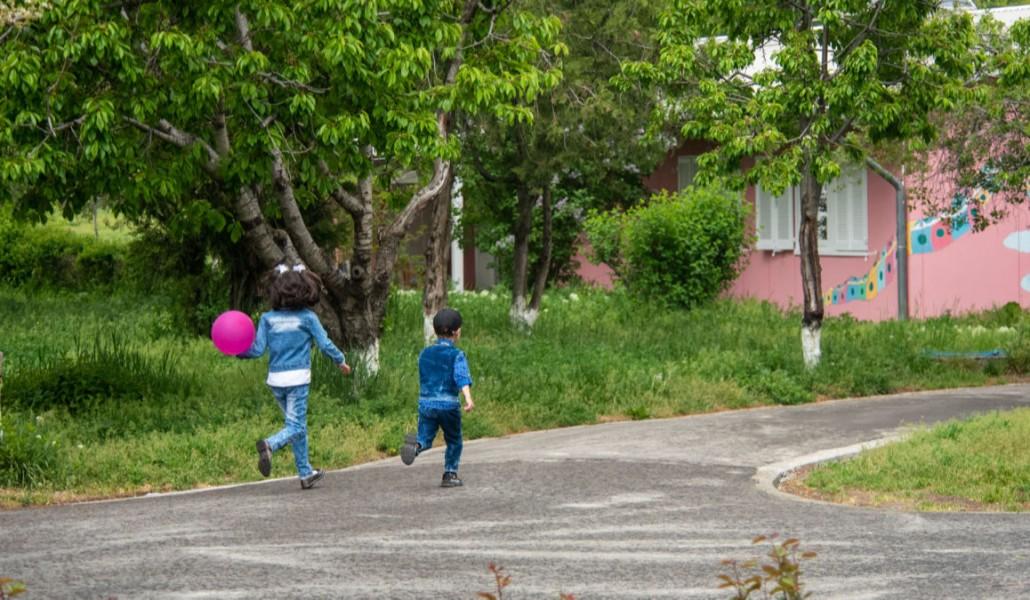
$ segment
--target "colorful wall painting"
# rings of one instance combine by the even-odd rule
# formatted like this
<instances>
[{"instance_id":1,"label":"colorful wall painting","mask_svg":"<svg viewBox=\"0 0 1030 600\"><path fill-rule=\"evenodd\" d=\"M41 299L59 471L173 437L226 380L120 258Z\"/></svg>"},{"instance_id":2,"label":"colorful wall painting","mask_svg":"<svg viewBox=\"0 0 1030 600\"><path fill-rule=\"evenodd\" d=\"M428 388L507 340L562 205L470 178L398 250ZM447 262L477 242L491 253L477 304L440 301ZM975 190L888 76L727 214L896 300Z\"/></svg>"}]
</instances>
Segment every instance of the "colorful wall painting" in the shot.
<instances>
[{"instance_id":1,"label":"colorful wall painting","mask_svg":"<svg viewBox=\"0 0 1030 600\"><path fill-rule=\"evenodd\" d=\"M1004 247L1023 253L1030 253L1030 230L1018 231L1007 236L1003 242ZM1020 285L1023 290L1030 292L1030 273L1021 278Z\"/></svg>"},{"instance_id":2,"label":"colorful wall painting","mask_svg":"<svg viewBox=\"0 0 1030 600\"><path fill-rule=\"evenodd\" d=\"M877 297L893 280L895 276L895 259L897 247L896 238L882 250L869 272L860 277L852 277L824 293L824 305L842 304L863 300L871 300Z\"/></svg>"},{"instance_id":3,"label":"colorful wall painting","mask_svg":"<svg viewBox=\"0 0 1030 600\"><path fill-rule=\"evenodd\" d=\"M978 190L971 196L963 192L955 193L950 210L946 213L911 221L907 224L908 240L908 254L926 254L941 250L970 233L978 209L991 199L987 191ZM852 277L824 292L824 305L844 304L850 302L874 300L894 280L897 243L896 236L881 252L869 272L859 276ZM1030 231L1025 231L1026 236L1015 239L1012 243L1030 252ZM1024 289L1030 290L1030 275L1022 281Z\"/></svg>"}]
</instances>

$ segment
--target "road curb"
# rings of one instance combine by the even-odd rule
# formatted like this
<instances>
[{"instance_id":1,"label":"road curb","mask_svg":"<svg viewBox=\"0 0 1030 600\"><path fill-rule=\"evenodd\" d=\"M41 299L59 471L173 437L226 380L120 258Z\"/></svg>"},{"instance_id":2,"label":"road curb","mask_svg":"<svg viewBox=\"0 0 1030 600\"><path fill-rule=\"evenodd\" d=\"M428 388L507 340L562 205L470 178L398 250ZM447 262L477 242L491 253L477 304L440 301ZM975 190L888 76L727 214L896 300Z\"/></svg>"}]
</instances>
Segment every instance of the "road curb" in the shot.
<instances>
[{"instance_id":1,"label":"road curb","mask_svg":"<svg viewBox=\"0 0 1030 600\"><path fill-rule=\"evenodd\" d=\"M876 448L900 440L905 436L905 432L896 432L874 440L837 448L829 449L769 464L758 468L753 478L758 488L764 492L773 496L793 501L838 506L844 506L838 503L800 496L782 491L779 487L780 482L795 472L805 467L837 461L854 456L865 450Z\"/></svg>"}]
</instances>

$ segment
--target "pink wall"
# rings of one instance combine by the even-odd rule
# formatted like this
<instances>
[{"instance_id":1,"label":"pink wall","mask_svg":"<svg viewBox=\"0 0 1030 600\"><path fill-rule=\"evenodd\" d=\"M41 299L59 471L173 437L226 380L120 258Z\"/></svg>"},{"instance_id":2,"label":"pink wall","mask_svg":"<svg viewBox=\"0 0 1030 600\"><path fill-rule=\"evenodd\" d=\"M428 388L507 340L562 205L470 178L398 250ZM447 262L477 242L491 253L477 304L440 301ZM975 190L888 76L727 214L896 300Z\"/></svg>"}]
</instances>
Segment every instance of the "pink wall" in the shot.
<instances>
[{"instance_id":1,"label":"pink wall","mask_svg":"<svg viewBox=\"0 0 1030 600\"><path fill-rule=\"evenodd\" d=\"M1030 309L1030 248L1014 249L1004 246L1007 239L1011 247L1022 230L1030 241L1030 207L1025 205L1008 208L1009 217L981 232L968 234L928 254L909 255L909 304L911 316L924 318L949 313L955 314L984 309L1014 301ZM895 190L871 170L868 174L868 256L821 256L823 291L828 290L852 277L863 277L873 267L880 253L895 237L896 224ZM802 292L799 258L791 251L772 252L752 249L747 258L747 266L728 292L732 296L769 300L785 308L801 307ZM872 299L824 306L827 317L849 313L856 318L868 320L892 319L897 317L898 282L895 277ZM689 143L670 153L656 171L644 180L648 188L674 190L677 184L676 157L683 154L696 154L705 150L701 144ZM594 268L578 271L585 281L610 286L611 270ZM951 192L939 187L944 200L938 203L946 205ZM910 222L923 216L916 210L910 210ZM746 197L753 204L755 191L748 189ZM580 264L591 266L584 258Z\"/></svg>"}]
</instances>

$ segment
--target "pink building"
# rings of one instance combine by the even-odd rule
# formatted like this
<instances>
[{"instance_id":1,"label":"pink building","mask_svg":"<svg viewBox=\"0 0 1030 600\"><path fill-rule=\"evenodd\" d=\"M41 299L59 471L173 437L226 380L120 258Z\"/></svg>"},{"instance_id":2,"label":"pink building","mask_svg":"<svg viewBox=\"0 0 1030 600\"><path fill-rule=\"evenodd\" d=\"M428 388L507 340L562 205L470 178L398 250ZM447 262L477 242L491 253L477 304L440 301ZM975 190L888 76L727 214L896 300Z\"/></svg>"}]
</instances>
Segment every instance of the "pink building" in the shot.
<instances>
[{"instance_id":1,"label":"pink building","mask_svg":"<svg viewBox=\"0 0 1030 600\"><path fill-rule=\"evenodd\" d=\"M1004 203L985 190L955 190L937 178L935 205L949 207L943 215L924 214L910 202L904 235L908 248L908 315L918 318L982 310L1012 302L1030 309L1030 202L1007 207L1007 217L981 232L972 232L969 211L1002 208ZM859 319L880 320L898 317L897 241L898 222L895 190L885 179L863 166L857 166L824 188L820 214L820 251L825 315L830 316L848 313ZM751 224L758 240L747 256L747 266L727 293L733 297L766 299L786 308L802 305L802 287L797 243L799 200L796 188L776 196L754 186L746 191L745 198L753 207ZM690 184L696 172L696 157L706 149L702 143L688 142L667 154L665 161L643 182L652 190L678 190ZM970 11L976 19L987 13L1006 26L1030 17L1030 5L978 10L969 2L961 2L955 8ZM610 286L612 271L581 262L580 276L587 281ZM917 182L904 177L906 189Z\"/></svg>"},{"instance_id":2,"label":"pink building","mask_svg":"<svg viewBox=\"0 0 1030 600\"><path fill-rule=\"evenodd\" d=\"M1030 309L1030 208L1025 204L1008 208L1008 217L981 232L971 231L969 209L991 210L993 200L987 190L950 190L938 192L947 195L937 204L952 207L943 215L922 215L915 206L909 208L908 226L909 270L908 287L910 316L918 318L975 311L1015 302ZM875 320L892 319L898 315L898 282L896 277L897 219L895 188L873 171L856 167L825 187L820 215L822 240L820 246L825 311L827 316L849 313L859 319ZM753 186L744 195L754 208L751 218L757 240L747 257L747 266L728 292L730 296L768 300L788 309L802 305L802 289L797 242L799 198L796 188L776 196ZM690 184L696 172L696 156L705 150L702 144L688 142L670 153L644 183L653 190L678 190ZM611 274L595 267L579 272L586 281L608 285ZM916 183L908 178L906 188Z\"/></svg>"}]
</instances>

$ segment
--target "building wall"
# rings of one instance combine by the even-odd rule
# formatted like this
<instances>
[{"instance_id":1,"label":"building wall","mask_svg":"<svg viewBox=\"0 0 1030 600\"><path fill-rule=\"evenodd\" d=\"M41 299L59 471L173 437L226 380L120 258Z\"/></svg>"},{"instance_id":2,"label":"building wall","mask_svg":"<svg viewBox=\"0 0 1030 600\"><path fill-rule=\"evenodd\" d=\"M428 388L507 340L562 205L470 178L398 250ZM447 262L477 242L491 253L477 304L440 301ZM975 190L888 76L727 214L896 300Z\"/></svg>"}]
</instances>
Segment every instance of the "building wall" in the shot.
<instances>
[{"instance_id":1,"label":"building wall","mask_svg":"<svg viewBox=\"0 0 1030 600\"><path fill-rule=\"evenodd\" d=\"M1030 309L1030 205L1024 204L1007 208L1008 216L981 232L970 232L952 239L950 235L941 237L930 252L909 254L909 304L911 316L920 318L982 310L1012 301ZM864 256L821 256L825 311L826 316L849 314L863 320L880 320L896 318L898 310L898 291L893 252L885 253L896 240L896 212L894 187L870 170L868 174L868 254ZM771 252L752 249L747 256L747 265L727 293L733 297L769 300L785 308L801 308L802 290L799 257L792 251ZM701 153L705 148L698 144L689 144L671 152L655 172L644 180L650 189L675 189L677 182L676 164L678 155ZM877 279L877 266L882 266L886 275L870 298L836 303L831 300L834 289L846 292L849 280ZM602 267L580 268L579 274L585 281L611 287L611 272ZM919 210L910 209L909 222L917 225L924 216ZM935 192L950 200L955 191L937 185ZM981 189L975 195L984 194L988 211L994 201ZM747 201L754 203L754 190L750 187L746 193Z\"/></svg>"}]
</instances>

